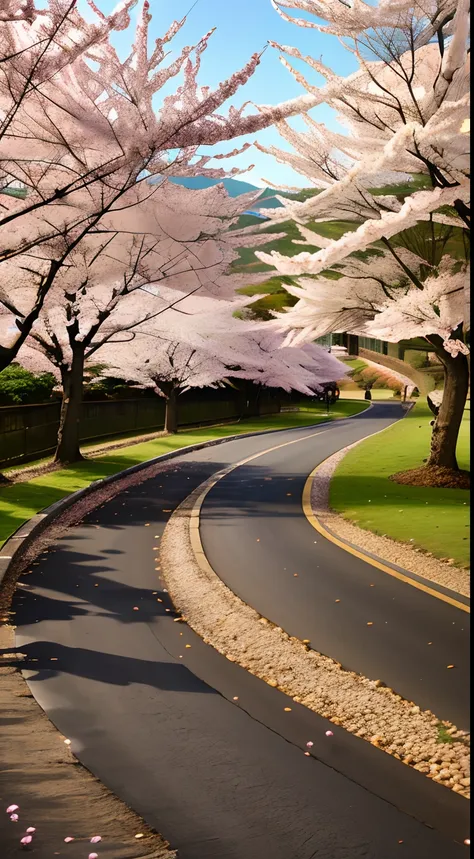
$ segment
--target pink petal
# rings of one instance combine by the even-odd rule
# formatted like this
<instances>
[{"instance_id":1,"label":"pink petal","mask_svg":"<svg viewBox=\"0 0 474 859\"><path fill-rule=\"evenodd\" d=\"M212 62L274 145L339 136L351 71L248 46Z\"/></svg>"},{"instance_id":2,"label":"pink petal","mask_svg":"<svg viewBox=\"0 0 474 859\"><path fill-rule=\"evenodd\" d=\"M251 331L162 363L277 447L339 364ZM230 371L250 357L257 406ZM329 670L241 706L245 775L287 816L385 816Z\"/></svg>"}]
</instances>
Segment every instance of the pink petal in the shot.
<instances>
[{"instance_id":1,"label":"pink petal","mask_svg":"<svg viewBox=\"0 0 474 859\"><path fill-rule=\"evenodd\" d=\"M32 837L31 835L27 835L23 837L20 842L21 844L26 845L30 844L32 841Z\"/></svg>"},{"instance_id":2,"label":"pink petal","mask_svg":"<svg viewBox=\"0 0 474 859\"><path fill-rule=\"evenodd\" d=\"M11 804L6 810L6 813L11 813L17 811L15 810L19 810L19 806L15 804Z\"/></svg>"},{"instance_id":3,"label":"pink petal","mask_svg":"<svg viewBox=\"0 0 474 859\"><path fill-rule=\"evenodd\" d=\"M19 815L15 813L10 815L10 818L13 822L17 822L19 818Z\"/></svg>"},{"instance_id":4,"label":"pink petal","mask_svg":"<svg viewBox=\"0 0 474 859\"><path fill-rule=\"evenodd\" d=\"M312 741L308 741L306 744L306 745L308 748L312 748L314 744Z\"/></svg>"},{"instance_id":5,"label":"pink petal","mask_svg":"<svg viewBox=\"0 0 474 859\"><path fill-rule=\"evenodd\" d=\"M101 841L102 840L100 835L95 835L97 836L93 836L90 840L90 843L97 843Z\"/></svg>"},{"instance_id":6,"label":"pink petal","mask_svg":"<svg viewBox=\"0 0 474 859\"><path fill-rule=\"evenodd\" d=\"M28 827L26 831L28 833L33 833L37 830L33 827Z\"/></svg>"},{"instance_id":7,"label":"pink petal","mask_svg":"<svg viewBox=\"0 0 474 859\"><path fill-rule=\"evenodd\" d=\"M334 736L333 732L329 730L325 732L325 733L327 737L331 737Z\"/></svg>"},{"instance_id":8,"label":"pink petal","mask_svg":"<svg viewBox=\"0 0 474 859\"><path fill-rule=\"evenodd\" d=\"M96 853L90 853L88 857L88 859L98 859L98 854Z\"/></svg>"},{"instance_id":9,"label":"pink petal","mask_svg":"<svg viewBox=\"0 0 474 859\"><path fill-rule=\"evenodd\" d=\"M74 839L74 838L69 836L69 837L64 838L64 841L65 843L69 843L73 841Z\"/></svg>"}]
</instances>

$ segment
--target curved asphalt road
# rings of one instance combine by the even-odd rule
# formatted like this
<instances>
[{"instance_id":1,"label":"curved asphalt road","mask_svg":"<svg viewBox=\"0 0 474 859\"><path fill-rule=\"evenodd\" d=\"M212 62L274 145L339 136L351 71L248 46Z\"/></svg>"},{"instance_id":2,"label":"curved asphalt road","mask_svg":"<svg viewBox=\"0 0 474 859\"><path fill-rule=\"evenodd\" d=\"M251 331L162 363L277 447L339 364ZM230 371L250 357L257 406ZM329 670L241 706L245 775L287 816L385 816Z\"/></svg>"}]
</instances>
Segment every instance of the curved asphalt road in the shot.
<instances>
[{"instance_id":1,"label":"curved asphalt road","mask_svg":"<svg viewBox=\"0 0 474 859\"><path fill-rule=\"evenodd\" d=\"M200 482L226 465L285 440L304 437L315 431L307 428L231 442L181 457L165 465L162 475L117 496L60 539L23 578L16 600L17 646L26 655L25 673L33 694L62 733L71 739L73 752L100 779L169 839L181 859L393 859L403 854L408 859L456 859L467 854L462 842L468 834L468 803L366 743L335 727L331 742L323 735L328 722L293 702L291 713L283 711L289 699L208 648L186 625L173 623L173 609L160 585L156 547L170 511ZM364 417L338 423L328 434L335 449L390 422L396 415L374 409ZM315 437L311 465L328 454ZM304 755L307 740L314 741L311 758Z\"/></svg>"},{"instance_id":2,"label":"curved asphalt road","mask_svg":"<svg viewBox=\"0 0 474 859\"><path fill-rule=\"evenodd\" d=\"M274 450L236 469L217 483L206 497L201 513L201 538L207 558L221 579L244 601L291 635L310 640L315 649L339 661L346 668L380 680L409 700L462 728L469 729L469 614L375 568L328 541L312 528L302 513L301 499L307 477L317 463L360 436L362 425L369 434L388 422L383 416L400 417L400 405L381 404L343 426L321 428L321 436ZM395 502L393 516L399 516L399 502ZM406 525L408 537L410 527L408 510Z\"/></svg>"}]
</instances>

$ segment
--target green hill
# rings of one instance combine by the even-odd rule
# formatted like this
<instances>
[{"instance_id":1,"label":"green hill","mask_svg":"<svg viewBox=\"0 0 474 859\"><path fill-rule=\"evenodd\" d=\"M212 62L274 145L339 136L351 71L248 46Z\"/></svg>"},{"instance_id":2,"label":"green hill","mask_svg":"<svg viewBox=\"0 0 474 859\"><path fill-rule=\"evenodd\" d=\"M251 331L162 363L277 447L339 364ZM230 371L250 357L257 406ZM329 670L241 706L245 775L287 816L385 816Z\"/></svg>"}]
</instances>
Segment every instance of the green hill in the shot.
<instances>
[{"instance_id":1,"label":"green hill","mask_svg":"<svg viewBox=\"0 0 474 859\"><path fill-rule=\"evenodd\" d=\"M256 296L256 301L249 308L256 318L267 319L271 318L271 311L295 305L297 299L288 293L284 285L290 285L293 279L279 275L272 267L258 260L255 256L255 250L276 251L288 256L293 256L302 251L303 247L293 244L293 240L301 238L295 223L291 221L280 223L271 223L262 230L262 245L257 248L240 248L239 257L233 264L233 270L241 272L249 272L249 286L239 290L243 295ZM397 196L400 201L411 194L431 185L429 177L422 174L414 174L411 181L403 184L370 189L374 195L390 194ZM351 221L339 221L335 220L313 225L314 229L326 238L337 239L345 233L357 229L358 223ZM464 258L465 250L460 230L454 229L444 249L455 257ZM317 189L307 188L295 193L285 192L280 195L302 202L321 192ZM260 222L258 218L247 214L241 216L236 226L242 228ZM269 271L269 281L252 286L252 273ZM408 247L410 236L406 233L401 233L395 242ZM430 231L429 225L419 225L417 236L419 241L422 233ZM286 237L272 241L271 233L286 232ZM316 246L304 249L313 253L320 248ZM336 276L335 272L324 272L326 276ZM267 297L258 299L258 293ZM417 247L409 248L417 253ZM311 230L312 223L305 225ZM435 233L441 232L436 226ZM431 239L431 232L426 238Z\"/></svg>"},{"instance_id":2,"label":"green hill","mask_svg":"<svg viewBox=\"0 0 474 859\"><path fill-rule=\"evenodd\" d=\"M236 197L246 193L261 191L261 197L252 205L256 209L268 207L276 208L282 205L274 196L275 192L269 188L260 189L250 183L231 178L226 178L222 180L212 179L201 176L193 177L180 177L169 179L174 183L183 185L185 187L198 189L211 187L220 183L222 183L228 193L231 197Z\"/></svg>"},{"instance_id":3,"label":"green hill","mask_svg":"<svg viewBox=\"0 0 474 859\"><path fill-rule=\"evenodd\" d=\"M290 220L283 223L269 223L262 231L262 244L257 248L240 248L238 259L233 263L232 270L249 273L249 286L240 290L243 295L255 295L256 301L250 306L255 317L266 319L271 318L270 310L280 310L287 306L292 306L297 300L286 291L285 286L291 284L291 278L279 276L273 268L259 261L255 256L255 250L264 249L267 253L274 249L290 257L302 251L302 247L292 243L301 238L295 223ZM277 208L283 205L275 198L275 194L301 203L320 193L320 189L306 188L293 192L278 191L271 188L260 189L248 182L231 178L220 180L197 176L183 178L179 177L169 180L190 188L207 188L222 183L231 197L236 197L244 193L261 191L260 197L252 206L252 211L256 212L266 208ZM401 184L370 189L374 195L396 195L400 201L411 194L431 184L429 177L423 174L413 174L412 180ZM348 231L355 230L358 224L353 221L330 221L317 224L317 231L328 238L336 239ZM238 220L234 228L241 228L262 222L258 217L245 212ZM269 281L256 285L252 285L252 274L269 271ZM459 235L451 237L449 250L454 253L456 249L450 246L460 242ZM273 241L271 233L285 232L287 236ZM314 252L320 249L316 246L306 249ZM257 297L267 294L266 298ZM330 276L337 276L333 274L325 273ZM307 226L311 229L311 222Z\"/></svg>"}]
</instances>

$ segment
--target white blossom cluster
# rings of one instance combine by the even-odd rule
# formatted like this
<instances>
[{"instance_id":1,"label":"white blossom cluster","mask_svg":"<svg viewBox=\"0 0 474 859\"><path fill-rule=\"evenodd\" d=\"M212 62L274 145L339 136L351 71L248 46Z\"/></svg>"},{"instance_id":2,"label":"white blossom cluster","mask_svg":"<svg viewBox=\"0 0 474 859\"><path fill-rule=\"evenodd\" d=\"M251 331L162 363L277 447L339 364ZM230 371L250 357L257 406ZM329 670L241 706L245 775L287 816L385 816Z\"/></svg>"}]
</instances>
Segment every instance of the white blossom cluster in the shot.
<instances>
[{"instance_id":1,"label":"white blossom cluster","mask_svg":"<svg viewBox=\"0 0 474 859\"><path fill-rule=\"evenodd\" d=\"M313 98L334 108L346 133L333 131L306 115L307 132L297 132L285 121L277 123L281 135L293 148L291 152L275 147L258 147L296 170L312 182L316 192L302 203L278 197L283 207L266 212L276 222L291 218L301 225L311 223L314 229L302 231L306 244L321 250L304 251L290 257L277 253L256 252L259 259L287 276L312 275L287 290L301 300L285 316L279 315L279 324L297 333L289 334L289 342L302 342L306 336L344 330L395 340L408 336L439 335L449 344L459 325L468 330L469 270L464 260L419 257L406 266L392 252L399 234L425 224L434 231L465 230L470 224L469 141L469 9L468 0L417 0L409 3L402 0L380 0L377 4L336 0L275 0L274 7L287 21L339 36L358 59L358 70L345 78L336 74L320 60L302 56L296 48L279 45L284 63ZM323 273L330 269L346 272L349 257L375 246L385 249L383 283L377 277L381 258L371 256L359 276L350 283L346 277L329 280ZM329 242L318 234L318 222L337 221L354 222L354 229ZM393 192L381 193L384 186L412 182L414 174L425 174L427 186L403 198ZM308 82L286 57L302 60L326 81L320 88ZM306 11L323 22L291 17L284 9ZM408 275L406 289L391 289L402 281Z\"/></svg>"}]
</instances>

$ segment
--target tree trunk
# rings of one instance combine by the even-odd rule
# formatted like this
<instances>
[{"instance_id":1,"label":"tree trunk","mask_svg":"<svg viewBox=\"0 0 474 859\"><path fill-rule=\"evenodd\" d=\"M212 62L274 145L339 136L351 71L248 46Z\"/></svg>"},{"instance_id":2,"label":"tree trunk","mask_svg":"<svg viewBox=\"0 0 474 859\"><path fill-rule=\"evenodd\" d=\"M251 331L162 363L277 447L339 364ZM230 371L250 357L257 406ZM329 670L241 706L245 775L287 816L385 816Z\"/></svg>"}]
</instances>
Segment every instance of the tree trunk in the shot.
<instances>
[{"instance_id":1,"label":"tree trunk","mask_svg":"<svg viewBox=\"0 0 474 859\"><path fill-rule=\"evenodd\" d=\"M176 388L171 387L166 396L165 423L165 431L171 434L176 434L178 430L178 393Z\"/></svg>"},{"instance_id":2,"label":"tree trunk","mask_svg":"<svg viewBox=\"0 0 474 859\"><path fill-rule=\"evenodd\" d=\"M437 354L444 366L444 373L445 377L442 403L434 423L431 444L431 450L428 465L448 468L455 470L459 470L456 457L456 447L469 386L469 367L465 355L459 354L453 358L439 343L433 343ZM431 338L427 338L432 342Z\"/></svg>"},{"instance_id":3,"label":"tree trunk","mask_svg":"<svg viewBox=\"0 0 474 859\"><path fill-rule=\"evenodd\" d=\"M84 352L81 343L78 348L74 348L71 370L62 371L63 396L60 415L60 423L58 435L58 442L55 455L55 461L66 464L84 459L80 453L79 434L79 423L83 392Z\"/></svg>"}]
</instances>

